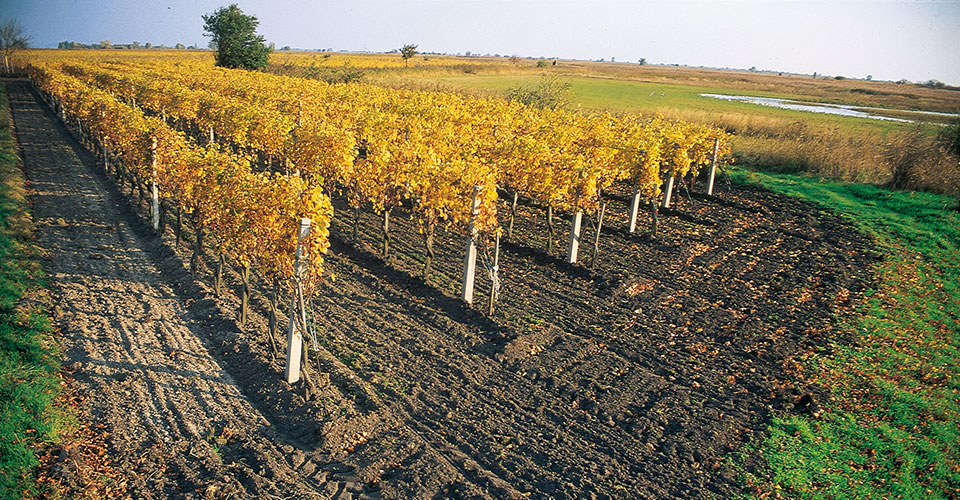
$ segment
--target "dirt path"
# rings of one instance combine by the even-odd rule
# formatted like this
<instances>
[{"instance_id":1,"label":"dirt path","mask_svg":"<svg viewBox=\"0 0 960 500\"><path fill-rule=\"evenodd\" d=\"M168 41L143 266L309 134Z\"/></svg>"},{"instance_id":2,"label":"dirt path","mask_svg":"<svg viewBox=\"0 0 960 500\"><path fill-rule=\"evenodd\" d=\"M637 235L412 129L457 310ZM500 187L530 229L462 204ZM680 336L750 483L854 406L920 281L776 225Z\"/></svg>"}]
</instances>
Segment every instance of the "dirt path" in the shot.
<instances>
[{"instance_id":1,"label":"dirt path","mask_svg":"<svg viewBox=\"0 0 960 500\"><path fill-rule=\"evenodd\" d=\"M39 225L39 242L47 253L45 267L56 302L54 314L63 335L65 362L86 402L85 412L106 431L113 461L126 472L130 493L136 498L193 497L327 497L340 491L343 485L297 472L282 456L297 456L296 464L302 472L305 456L272 429L270 423L250 402L203 344L206 338L236 336L230 331L212 331L184 306L184 302L155 264L156 238L138 233L125 204L70 137L37 100L27 84L16 82L7 84L23 161L34 195L34 213Z\"/></svg>"}]
</instances>

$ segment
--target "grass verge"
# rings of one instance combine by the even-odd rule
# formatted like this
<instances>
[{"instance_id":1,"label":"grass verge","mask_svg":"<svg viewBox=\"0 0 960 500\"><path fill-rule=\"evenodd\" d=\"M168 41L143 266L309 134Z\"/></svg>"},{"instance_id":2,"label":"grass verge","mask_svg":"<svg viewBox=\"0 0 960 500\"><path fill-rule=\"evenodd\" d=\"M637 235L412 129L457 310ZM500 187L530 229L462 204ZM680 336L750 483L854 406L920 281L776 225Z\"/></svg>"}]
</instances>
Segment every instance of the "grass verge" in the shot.
<instances>
[{"instance_id":1,"label":"grass verge","mask_svg":"<svg viewBox=\"0 0 960 500\"><path fill-rule=\"evenodd\" d=\"M61 391L59 349L53 337L53 329L46 311L28 298L43 284L37 249L32 243L33 227L25 194L24 180L20 171L11 126L9 105L5 89L0 86L0 498L21 498L38 493L36 467L39 463L35 451L39 445L54 442L64 431L74 427L73 413L54 403Z\"/></svg>"},{"instance_id":2,"label":"grass verge","mask_svg":"<svg viewBox=\"0 0 960 500\"><path fill-rule=\"evenodd\" d=\"M811 353L804 364L803 381L829 387L833 395L821 404L821 418L787 413L774 417L768 438L756 447L769 467L768 471L742 474L748 497L823 499L905 498L960 499L960 250L960 218L955 199L926 193L889 191L874 186L836 183L810 177L772 174L737 169L732 172L735 181L761 185L779 192L804 199L846 216L863 231L875 237L885 256L876 268L877 288L866 292L866 301L843 327L853 340L832 346L820 353Z\"/></svg>"}]
</instances>

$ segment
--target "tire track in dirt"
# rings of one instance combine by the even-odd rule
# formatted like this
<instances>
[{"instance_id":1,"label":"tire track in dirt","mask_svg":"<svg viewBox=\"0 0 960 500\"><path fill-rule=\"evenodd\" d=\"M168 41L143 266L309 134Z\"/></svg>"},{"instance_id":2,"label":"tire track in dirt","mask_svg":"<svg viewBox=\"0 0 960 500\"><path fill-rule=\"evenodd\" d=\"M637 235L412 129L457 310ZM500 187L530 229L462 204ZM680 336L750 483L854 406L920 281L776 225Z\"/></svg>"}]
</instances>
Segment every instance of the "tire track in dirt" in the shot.
<instances>
[{"instance_id":1,"label":"tire track in dirt","mask_svg":"<svg viewBox=\"0 0 960 500\"><path fill-rule=\"evenodd\" d=\"M205 331L155 265L150 238L145 239L131 226L121 200L92 166L94 162L82 152L36 97L26 82L7 83L23 163L33 192L34 214L38 221L40 245L45 249L45 268L55 300L54 317L63 334L63 351L76 387L87 396L84 411L97 424L104 424L111 456L119 469L127 471L128 489L136 498L195 497L268 497L318 498L326 486L303 477L281 458L289 449L264 417L242 393L210 352L202 339L230 334L224 331Z\"/></svg>"}]
</instances>

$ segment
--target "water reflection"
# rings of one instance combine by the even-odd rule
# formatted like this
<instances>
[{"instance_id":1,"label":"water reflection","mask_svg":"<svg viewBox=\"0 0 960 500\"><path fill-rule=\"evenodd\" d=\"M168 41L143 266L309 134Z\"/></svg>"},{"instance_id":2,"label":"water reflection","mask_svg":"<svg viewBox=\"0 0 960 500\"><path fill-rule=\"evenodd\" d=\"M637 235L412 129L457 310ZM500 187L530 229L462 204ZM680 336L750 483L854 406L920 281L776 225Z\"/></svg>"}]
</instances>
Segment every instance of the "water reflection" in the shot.
<instances>
[{"instance_id":1,"label":"water reflection","mask_svg":"<svg viewBox=\"0 0 960 500\"><path fill-rule=\"evenodd\" d=\"M802 111L883 120L913 123L913 120L884 116L864 111L860 107L820 103L802 103L785 99L764 97L704 93L700 96L731 101L744 102L766 106ZM924 112L916 112L914 113L936 116L957 116L956 114L948 113Z\"/></svg>"}]
</instances>

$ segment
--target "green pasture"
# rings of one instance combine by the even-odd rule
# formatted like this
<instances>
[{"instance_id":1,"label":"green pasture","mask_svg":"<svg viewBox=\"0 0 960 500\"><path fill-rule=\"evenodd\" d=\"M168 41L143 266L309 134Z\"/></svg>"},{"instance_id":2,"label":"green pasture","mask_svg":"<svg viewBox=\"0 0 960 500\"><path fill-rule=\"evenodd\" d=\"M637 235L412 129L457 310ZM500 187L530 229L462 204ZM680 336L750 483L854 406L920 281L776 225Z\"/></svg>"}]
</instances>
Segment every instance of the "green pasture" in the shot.
<instances>
[{"instance_id":1,"label":"green pasture","mask_svg":"<svg viewBox=\"0 0 960 500\"><path fill-rule=\"evenodd\" d=\"M60 392L60 357L52 326L46 311L35 305L29 306L25 299L43 285L37 250L32 241L32 229L23 180L18 163L14 139L11 131L9 108L5 89L0 84L0 499L17 499L43 493L36 483L35 468L38 462L34 452L40 444L56 441L63 431L74 426L74 418L70 411L57 405L55 401Z\"/></svg>"},{"instance_id":2,"label":"green pasture","mask_svg":"<svg viewBox=\"0 0 960 500\"><path fill-rule=\"evenodd\" d=\"M766 462L762 470L742 474L745 497L776 497L812 499L960 499L960 215L955 198L920 192L892 191L869 185L838 183L810 176L776 175L735 168L733 175L736 182L758 184L773 190L811 201L821 208L841 214L861 230L875 238L883 259L875 268L876 286L865 293L866 299L853 318L844 319L839 326L850 341L837 341L806 360L806 382L829 388L833 396L822 404L821 418L788 412L774 416L769 437L753 450L760 450Z\"/></svg>"},{"instance_id":3,"label":"green pasture","mask_svg":"<svg viewBox=\"0 0 960 500\"><path fill-rule=\"evenodd\" d=\"M755 116L804 122L852 131L871 130L883 133L896 130L912 129L915 125L889 121L831 115L767 107L748 103L728 101L700 96L704 93L743 95L740 91L730 89L621 80L595 77L558 75L558 79L571 85L571 105L588 109L649 114L661 113L671 116L677 112L686 113L703 113L710 119L718 120L723 116L751 115ZM539 74L490 74L436 75L425 73L416 77L418 82L434 82L451 88L505 94L508 89L522 85L535 86L543 76ZM798 96L751 91L750 95L791 99Z\"/></svg>"}]
</instances>

